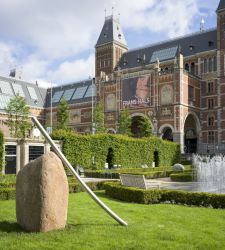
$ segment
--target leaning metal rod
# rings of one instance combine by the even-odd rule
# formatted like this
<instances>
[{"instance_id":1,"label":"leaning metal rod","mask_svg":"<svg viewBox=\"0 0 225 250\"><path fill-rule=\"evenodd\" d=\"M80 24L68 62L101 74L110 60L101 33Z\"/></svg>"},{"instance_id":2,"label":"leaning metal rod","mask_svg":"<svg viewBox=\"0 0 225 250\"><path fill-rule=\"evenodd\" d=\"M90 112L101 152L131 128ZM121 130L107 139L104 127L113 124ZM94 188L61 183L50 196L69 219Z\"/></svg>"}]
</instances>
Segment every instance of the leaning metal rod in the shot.
<instances>
[{"instance_id":1,"label":"leaning metal rod","mask_svg":"<svg viewBox=\"0 0 225 250\"><path fill-rule=\"evenodd\" d=\"M95 202L101 206L109 215L122 225L125 226L129 225L124 221L117 215L108 207L98 198L86 184L80 177L69 162L63 154L58 148L55 144L54 142L49 135L42 126L37 119L37 118L32 116L31 118L32 120L44 136L46 140L47 140L54 150L54 151L59 157L62 161L69 169L76 178Z\"/></svg>"}]
</instances>

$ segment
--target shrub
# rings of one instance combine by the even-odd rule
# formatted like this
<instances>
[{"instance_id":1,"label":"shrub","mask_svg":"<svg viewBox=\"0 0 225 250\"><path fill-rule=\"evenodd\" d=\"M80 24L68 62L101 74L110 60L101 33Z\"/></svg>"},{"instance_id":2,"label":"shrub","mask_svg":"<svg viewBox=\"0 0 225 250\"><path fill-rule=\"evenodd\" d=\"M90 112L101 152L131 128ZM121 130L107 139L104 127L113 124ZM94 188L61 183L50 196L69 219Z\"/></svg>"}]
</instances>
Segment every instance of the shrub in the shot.
<instances>
[{"instance_id":1,"label":"shrub","mask_svg":"<svg viewBox=\"0 0 225 250\"><path fill-rule=\"evenodd\" d=\"M208 207L210 206L214 208L225 208L225 194L213 194L209 193L193 192L177 190L166 190L154 189L144 190L136 188L123 186L119 183L113 183L109 182L104 184L104 187L107 195L113 198L118 199L123 201L141 203L146 204L150 204L163 202L167 202L179 204L183 204Z\"/></svg>"},{"instance_id":2,"label":"shrub","mask_svg":"<svg viewBox=\"0 0 225 250\"><path fill-rule=\"evenodd\" d=\"M15 184L16 180L16 175L14 174L9 174L5 175L0 175L0 182L3 183L13 183L14 182Z\"/></svg>"},{"instance_id":3,"label":"shrub","mask_svg":"<svg viewBox=\"0 0 225 250\"><path fill-rule=\"evenodd\" d=\"M0 188L16 188L16 183L14 182L0 182Z\"/></svg>"},{"instance_id":4,"label":"shrub","mask_svg":"<svg viewBox=\"0 0 225 250\"><path fill-rule=\"evenodd\" d=\"M189 182L193 181L193 177L191 172L186 172L188 173L181 173L171 174L170 177L172 181L185 182Z\"/></svg>"},{"instance_id":5,"label":"shrub","mask_svg":"<svg viewBox=\"0 0 225 250\"><path fill-rule=\"evenodd\" d=\"M0 129L0 173L2 173L4 162L4 136L2 131Z\"/></svg>"},{"instance_id":6,"label":"shrub","mask_svg":"<svg viewBox=\"0 0 225 250\"><path fill-rule=\"evenodd\" d=\"M157 168L149 169L151 168L146 169L142 169L138 168L139 169L131 169L129 172L129 169L123 170L124 169L118 170L115 171L117 172L111 171L103 171L99 170L95 171L90 171L86 170L85 172L85 176L87 177L94 178L102 178L115 179L119 179L119 175L122 174L127 174L144 175L146 179L153 179L158 178L169 177L172 172L172 170L168 170L156 171ZM148 171L150 172L147 172Z\"/></svg>"},{"instance_id":7,"label":"shrub","mask_svg":"<svg viewBox=\"0 0 225 250\"><path fill-rule=\"evenodd\" d=\"M154 160L154 152L157 152L158 160L160 166L170 166L179 161L180 151L180 146L174 143L162 140L159 138L155 137L140 139L136 139L121 135L97 134L99 135L79 135L70 131L63 131L59 130L53 132L52 137L55 139L63 141L63 152L73 166L80 165L87 169L88 168L92 168L92 158L95 157L95 165L97 169L103 169L110 149L112 150L113 156L113 160L117 165L121 165L121 168L136 168L146 164L150 166Z\"/></svg>"},{"instance_id":8,"label":"shrub","mask_svg":"<svg viewBox=\"0 0 225 250\"><path fill-rule=\"evenodd\" d=\"M16 189L14 188L1 188L0 191L0 200L4 200L15 199L16 195Z\"/></svg>"},{"instance_id":9,"label":"shrub","mask_svg":"<svg viewBox=\"0 0 225 250\"><path fill-rule=\"evenodd\" d=\"M4 200L15 199L16 195L15 183L0 183L0 200ZM82 187L75 179L69 178L69 193L74 193L83 192L84 190ZM94 191L97 190L101 190L105 187L104 186L105 181L101 181L99 182L90 182L86 183L89 187L90 189Z\"/></svg>"}]
</instances>

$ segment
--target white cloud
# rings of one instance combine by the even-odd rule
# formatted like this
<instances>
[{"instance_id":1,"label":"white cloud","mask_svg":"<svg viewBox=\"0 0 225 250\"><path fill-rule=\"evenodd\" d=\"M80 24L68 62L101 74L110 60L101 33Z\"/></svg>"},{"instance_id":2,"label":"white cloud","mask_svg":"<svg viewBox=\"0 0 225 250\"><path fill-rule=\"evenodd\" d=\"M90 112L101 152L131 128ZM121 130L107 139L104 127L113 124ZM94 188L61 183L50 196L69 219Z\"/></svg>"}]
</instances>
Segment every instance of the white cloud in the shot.
<instances>
[{"instance_id":1,"label":"white cloud","mask_svg":"<svg viewBox=\"0 0 225 250\"><path fill-rule=\"evenodd\" d=\"M17 65L22 66L25 79L31 80L38 79L45 84L45 81L67 82L86 78L91 74L91 70L93 66L94 55L89 52L94 47L101 30L104 20L104 8L108 9L107 14L111 14L112 0L101 0L95 1L89 0L79 1L69 0L65 1L61 0L9 0L7 1L1 1L0 16L0 28L1 32L0 43L0 74L8 75L9 69ZM137 36L140 31L145 30L152 32L163 33L165 37L172 37L193 31L193 20L202 15L200 8L204 7L210 10L217 8L217 3L212 4L212 1L208 1L197 0L129 0L115 0L115 13L121 13L121 21L123 29L127 32L136 32ZM81 53L84 53L86 59L73 59L80 58ZM149 37L149 44L151 41L151 37Z\"/></svg>"},{"instance_id":2,"label":"white cloud","mask_svg":"<svg viewBox=\"0 0 225 250\"><path fill-rule=\"evenodd\" d=\"M59 66L56 70L48 72L48 79L51 79L52 82L63 84L75 81L87 79L89 76L93 76L95 68L94 67L94 62L95 58L94 54L92 54L86 59L80 59L72 61L66 61L59 65Z\"/></svg>"}]
</instances>

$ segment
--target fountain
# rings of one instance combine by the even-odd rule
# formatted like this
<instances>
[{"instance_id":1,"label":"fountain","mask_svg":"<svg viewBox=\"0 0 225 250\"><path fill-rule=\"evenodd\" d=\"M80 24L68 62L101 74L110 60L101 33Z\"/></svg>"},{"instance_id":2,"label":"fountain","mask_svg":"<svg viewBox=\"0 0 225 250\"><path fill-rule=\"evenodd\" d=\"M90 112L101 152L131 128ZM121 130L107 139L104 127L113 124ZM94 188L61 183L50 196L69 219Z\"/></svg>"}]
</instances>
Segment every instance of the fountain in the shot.
<instances>
[{"instance_id":1,"label":"fountain","mask_svg":"<svg viewBox=\"0 0 225 250\"><path fill-rule=\"evenodd\" d=\"M192 161L193 163L193 173L194 179L197 183L197 189L196 191L206 192L217 193L225 193L225 156L219 155L217 155L211 158L212 157L207 156L193 155Z\"/></svg>"}]
</instances>

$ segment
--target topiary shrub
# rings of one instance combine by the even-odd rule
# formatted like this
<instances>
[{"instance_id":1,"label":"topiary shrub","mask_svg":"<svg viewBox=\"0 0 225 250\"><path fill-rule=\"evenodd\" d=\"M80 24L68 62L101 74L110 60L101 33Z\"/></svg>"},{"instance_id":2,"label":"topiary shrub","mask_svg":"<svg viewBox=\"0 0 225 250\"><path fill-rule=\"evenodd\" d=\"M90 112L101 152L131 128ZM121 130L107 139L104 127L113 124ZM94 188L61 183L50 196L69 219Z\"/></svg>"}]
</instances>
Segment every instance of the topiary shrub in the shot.
<instances>
[{"instance_id":1,"label":"topiary shrub","mask_svg":"<svg viewBox=\"0 0 225 250\"><path fill-rule=\"evenodd\" d=\"M93 157L95 160L95 167L98 169L103 169L108 156L109 159L109 148L113 153L113 159L110 161L114 164L121 165L121 168L137 168L145 164L151 166L154 159L154 152L157 152L157 161L159 166L170 166L179 161L180 151L180 147L178 144L162 140L156 137L141 139L130 138L126 136L105 134L91 135L79 135L73 132L63 131L58 130L53 132L52 137L55 139L63 141L63 152L73 166L80 165L87 169L93 168Z\"/></svg>"}]
</instances>

